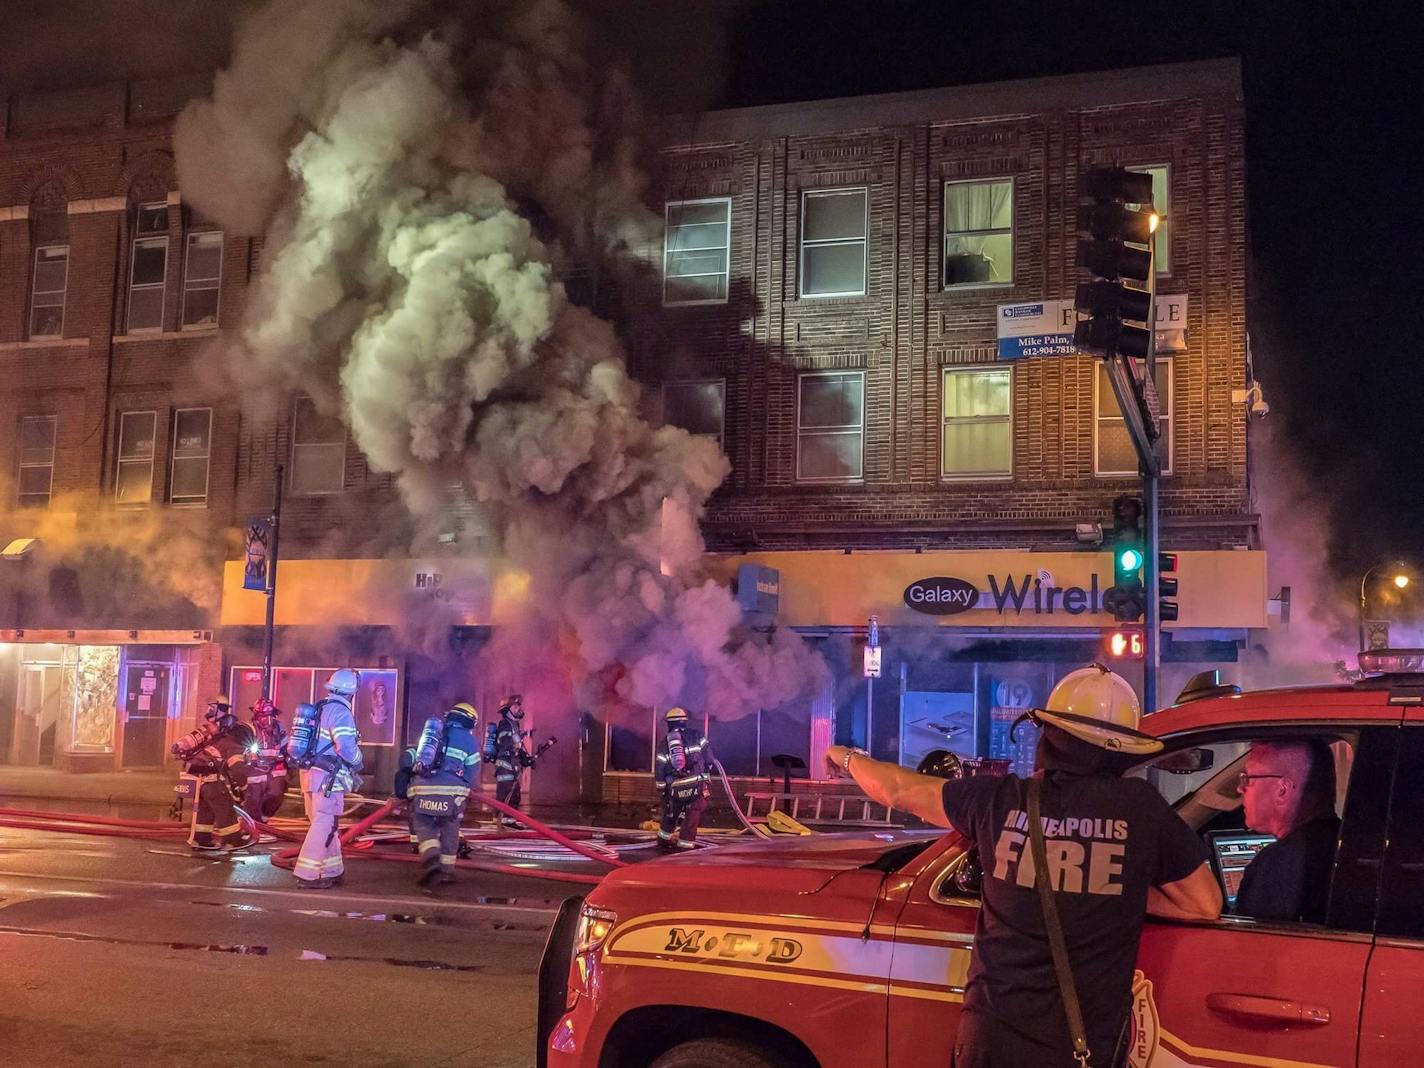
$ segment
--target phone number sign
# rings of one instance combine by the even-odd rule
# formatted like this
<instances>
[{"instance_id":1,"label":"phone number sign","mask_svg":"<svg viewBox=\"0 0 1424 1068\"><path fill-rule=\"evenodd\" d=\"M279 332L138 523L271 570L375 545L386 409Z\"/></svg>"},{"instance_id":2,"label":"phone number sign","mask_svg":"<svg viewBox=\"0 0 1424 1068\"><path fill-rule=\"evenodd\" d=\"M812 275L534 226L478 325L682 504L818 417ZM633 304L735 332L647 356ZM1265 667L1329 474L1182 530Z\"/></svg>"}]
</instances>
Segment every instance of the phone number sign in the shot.
<instances>
[{"instance_id":1,"label":"phone number sign","mask_svg":"<svg viewBox=\"0 0 1424 1068\"><path fill-rule=\"evenodd\" d=\"M1077 351L1073 344L1073 330L1076 317L1073 300L1045 300L1033 302L999 305L997 317L997 354L999 359L1011 360L1025 357L1071 355Z\"/></svg>"}]
</instances>

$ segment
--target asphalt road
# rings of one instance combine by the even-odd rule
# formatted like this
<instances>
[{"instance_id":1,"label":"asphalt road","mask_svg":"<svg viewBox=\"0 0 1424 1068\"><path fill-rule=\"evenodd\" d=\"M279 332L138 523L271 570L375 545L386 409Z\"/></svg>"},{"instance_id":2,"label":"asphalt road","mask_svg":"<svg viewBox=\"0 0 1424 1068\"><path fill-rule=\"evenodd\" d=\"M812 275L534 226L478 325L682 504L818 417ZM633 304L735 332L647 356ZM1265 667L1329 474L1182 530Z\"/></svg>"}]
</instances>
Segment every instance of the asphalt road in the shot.
<instances>
[{"instance_id":1,"label":"asphalt road","mask_svg":"<svg viewBox=\"0 0 1424 1068\"><path fill-rule=\"evenodd\" d=\"M519 1068L534 1064L535 976L546 930L560 900L578 887L467 871L436 899L420 893L413 883L414 866L351 860L343 887L321 892L294 890L292 876L270 865L265 851L224 859L194 858L183 844L0 829L0 1061L9 1066L226 1066L306 1065Z\"/></svg>"}]
</instances>

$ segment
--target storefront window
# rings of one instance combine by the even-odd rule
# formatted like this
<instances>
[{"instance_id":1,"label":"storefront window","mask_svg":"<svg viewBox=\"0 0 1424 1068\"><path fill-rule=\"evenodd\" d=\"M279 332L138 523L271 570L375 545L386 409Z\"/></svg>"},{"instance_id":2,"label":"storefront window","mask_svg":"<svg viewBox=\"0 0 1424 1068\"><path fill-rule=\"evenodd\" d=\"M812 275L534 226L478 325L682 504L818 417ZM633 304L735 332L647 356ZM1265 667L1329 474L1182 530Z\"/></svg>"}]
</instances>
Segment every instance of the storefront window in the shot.
<instances>
[{"instance_id":1,"label":"storefront window","mask_svg":"<svg viewBox=\"0 0 1424 1068\"><path fill-rule=\"evenodd\" d=\"M722 720L710 716L708 720L708 739L711 744L714 756L719 759L728 775L752 777L757 776L757 762L761 716L757 712L746 715Z\"/></svg>"},{"instance_id":2,"label":"storefront window","mask_svg":"<svg viewBox=\"0 0 1424 1068\"><path fill-rule=\"evenodd\" d=\"M352 703L362 746L395 746L400 704L399 672L395 669L357 666L361 684ZM273 699L289 725L291 713L299 703L316 701L325 696L325 685L338 667L274 667L273 672ZM230 692L237 712L242 716L261 693L262 670L250 666L232 668Z\"/></svg>"},{"instance_id":3,"label":"storefront window","mask_svg":"<svg viewBox=\"0 0 1424 1068\"><path fill-rule=\"evenodd\" d=\"M631 710L626 713L623 721L609 724L606 767L608 771L652 772L654 713L650 710Z\"/></svg>"}]
</instances>

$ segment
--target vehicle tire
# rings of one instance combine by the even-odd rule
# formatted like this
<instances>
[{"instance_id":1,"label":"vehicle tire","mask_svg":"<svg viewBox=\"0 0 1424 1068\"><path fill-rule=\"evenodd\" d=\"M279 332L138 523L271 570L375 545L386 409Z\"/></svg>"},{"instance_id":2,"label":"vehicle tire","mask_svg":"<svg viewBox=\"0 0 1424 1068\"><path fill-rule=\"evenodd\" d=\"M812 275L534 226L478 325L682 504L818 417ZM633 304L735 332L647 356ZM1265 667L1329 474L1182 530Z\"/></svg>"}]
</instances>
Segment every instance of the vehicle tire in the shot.
<instances>
[{"instance_id":1,"label":"vehicle tire","mask_svg":"<svg viewBox=\"0 0 1424 1068\"><path fill-rule=\"evenodd\" d=\"M775 1052L738 1039L706 1038L680 1044L660 1055L649 1068L798 1068L799 1062L793 1061Z\"/></svg>"}]
</instances>

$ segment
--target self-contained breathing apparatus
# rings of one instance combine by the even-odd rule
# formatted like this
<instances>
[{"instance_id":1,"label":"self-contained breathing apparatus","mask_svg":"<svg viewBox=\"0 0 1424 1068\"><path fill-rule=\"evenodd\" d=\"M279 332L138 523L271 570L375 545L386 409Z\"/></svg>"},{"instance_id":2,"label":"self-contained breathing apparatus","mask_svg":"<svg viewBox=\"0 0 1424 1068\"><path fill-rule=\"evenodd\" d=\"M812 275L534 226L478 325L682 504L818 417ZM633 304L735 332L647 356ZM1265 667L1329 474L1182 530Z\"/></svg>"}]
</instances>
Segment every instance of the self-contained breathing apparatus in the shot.
<instances>
[{"instance_id":1,"label":"self-contained breathing apparatus","mask_svg":"<svg viewBox=\"0 0 1424 1068\"><path fill-rule=\"evenodd\" d=\"M333 702L333 698L327 697L314 704L306 702L299 703L294 711L292 727L287 744L287 757L301 769L317 768L328 773L323 790L323 796L330 796L338 773L346 769L352 779L352 792L359 790L361 779L355 767L344 760L333 750L318 751L317 747L320 741L322 709L327 704Z\"/></svg>"}]
</instances>

